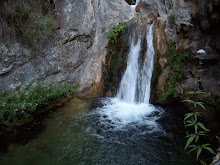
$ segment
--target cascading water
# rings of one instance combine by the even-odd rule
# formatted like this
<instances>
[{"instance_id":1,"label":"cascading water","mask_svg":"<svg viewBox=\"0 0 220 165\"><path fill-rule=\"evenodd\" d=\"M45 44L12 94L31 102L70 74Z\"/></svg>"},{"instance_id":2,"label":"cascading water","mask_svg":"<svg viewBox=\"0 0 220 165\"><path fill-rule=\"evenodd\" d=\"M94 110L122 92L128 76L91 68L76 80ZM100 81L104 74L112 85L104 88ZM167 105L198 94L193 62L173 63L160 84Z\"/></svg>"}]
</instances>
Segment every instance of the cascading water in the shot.
<instances>
[{"instance_id":1,"label":"cascading water","mask_svg":"<svg viewBox=\"0 0 220 165\"><path fill-rule=\"evenodd\" d=\"M139 2L139 0L136 0L135 4L133 5L129 5L134 9L134 11Z\"/></svg>"},{"instance_id":2,"label":"cascading water","mask_svg":"<svg viewBox=\"0 0 220 165\"><path fill-rule=\"evenodd\" d=\"M153 24L152 23L148 29L148 30L146 38L147 42L147 52L145 56L144 65L141 67L138 61L140 55L141 45L141 41L140 37L136 45L132 44L130 52L128 56L127 68L123 76L120 86L119 90L116 97L120 100L123 101L130 103L144 103L149 104L150 94L151 79L152 75L154 60L153 34L152 31Z\"/></svg>"},{"instance_id":3,"label":"cascading water","mask_svg":"<svg viewBox=\"0 0 220 165\"><path fill-rule=\"evenodd\" d=\"M102 124L107 125L116 130L125 128L129 125L135 124L140 125L145 125L149 126L153 130L157 130L158 126L156 121L159 117L162 112L162 108L156 108L149 103L150 95L150 90L151 80L153 69L154 55L153 38L152 27L153 29L153 24L148 27L146 38L147 42L147 50L144 57L144 61L140 63L141 42L142 44L143 40L141 34L136 44L133 39L128 56L127 67L125 72L122 78L118 92L115 98L108 98L103 100L104 107L96 109L100 115L100 119ZM156 114L158 115L151 115Z\"/></svg>"},{"instance_id":4,"label":"cascading water","mask_svg":"<svg viewBox=\"0 0 220 165\"><path fill-rule=\"evenodd\" d=\"M140 74L138 88L139 86L138 95L139 93L138 102L140 102L149 103L150 99L151 81L153 71L154 63L154 53L155 55L153 44L153 35L152 31L153 23L149 28L147 34L146 41L147 39L147 51L146 56L144 62L143 68L141 68L141 72Z\"/></svg>"},{"instance_id":5,"label":"cascading water","mask_svg":"<svg viewBox=\"0 0 220 165\"><path fill-rule=\"evenodd\" d=\"M141 41L140 37L136 45L135 46L133 42L128 57L127 68L123 76L121 81L119 90L116 97L117 98L122 101L124 101L130 103L135 103L135 99L137 91L137 81L139 69L138 60L141 48Z\"/></svg>"}]
</instances>

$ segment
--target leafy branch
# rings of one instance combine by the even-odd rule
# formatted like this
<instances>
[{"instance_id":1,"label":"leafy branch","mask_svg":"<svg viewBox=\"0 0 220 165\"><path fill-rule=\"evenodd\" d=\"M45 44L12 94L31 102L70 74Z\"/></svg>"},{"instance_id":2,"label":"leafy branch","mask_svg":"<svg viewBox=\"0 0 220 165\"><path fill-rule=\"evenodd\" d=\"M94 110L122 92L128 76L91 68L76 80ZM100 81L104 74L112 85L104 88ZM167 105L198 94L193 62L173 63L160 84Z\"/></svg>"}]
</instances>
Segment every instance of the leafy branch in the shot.
<instances>
[{"instance_id":1,"label":"leafy branch","mask_svg":"<svg viewBox=\"0 0 220 165\"><path fill-rule=\"evenodd\" d=\"M201 114L197 109L199 107L203 109L203 110L207 110L206 109L203 102L197 101L196 101L199 94L205 94L205 92L201 91L190 91L186 93L184 94L186 95L190 95L193 100L191 99L186 99L182 101L190 104L193 104L194 108L194 112L189 113L185 114L184 122L187 127L192 127L194 128L194 132L186 136L188 139L186 143L185 149L190 148L191 148L188 153L195 151L197 160L200 160L204 164L205 164L204 161L201 160L200 156L203 150L207 150L208 151L212 154L214 154L214 152L212 148L208 146L211 144L204 144L200 145L201 142L199 142L200 137L203 136L207 136L207 132L211 130L207 129L203 123L199 122L198 118L202 115ZM200 78L199 78L201 73L205 71L207 69L201 69L202 61L200 61L199 64L200 69L195 70L193 71L195 80L195 83L197 83L201 82Z\"/></svg>"}]
</instances>

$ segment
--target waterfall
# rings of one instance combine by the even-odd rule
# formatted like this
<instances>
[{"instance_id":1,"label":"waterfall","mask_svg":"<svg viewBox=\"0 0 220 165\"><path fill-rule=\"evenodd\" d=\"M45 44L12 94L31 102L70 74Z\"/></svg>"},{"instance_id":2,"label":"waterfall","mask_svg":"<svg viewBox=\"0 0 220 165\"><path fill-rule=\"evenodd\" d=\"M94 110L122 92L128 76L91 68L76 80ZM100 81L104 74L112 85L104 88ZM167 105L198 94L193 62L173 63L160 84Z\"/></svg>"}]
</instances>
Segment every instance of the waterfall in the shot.
<instances>
[{"instance_id":1,"label":"waterfall","mask_svg":"<svg viewBox=\"0 0 220 165\"><path fill-rule=\"evenodd\" d=\"M128 57L127 67L125 72L123 76L121 81L119 90L116 97L117 98L120 100L130 103L135 103L135 99L137 91L136 89L137 87L137 80L139 72L138 59L140 54L141 46L141 40L140 37L136 45L133 44L135 43L132 43Z\"/></svg>"},{"instance_id":2,"label":"waterfall","mask_svg":"<svg viewBox=\"0 0 220 165\"><path fill-rule=\"evenodd\" d=\"M131 45L129 55L128 53L127 67L122 78L119 89L115 98L104 98L102 101L103 106L96 109L100 117L100 121L104 126L105 128L109 128L112 130L127 130L127 127L134 127L136 130L138 125L147 127L148 131L152 132L160 130L157 121L163 112L163 108L157 108L153 105L149 103L150 95L151 78L152 76L154 60L153 34L152 32L153 24L149 26L145 40L147 41L147 50L144 55L145 56L141 55L141 51L143 51L141 47L144 36L140 36L136 43L133 35L133 40Z\"/></svg>"},{"instance_id":3,"label":"waterfall","mask_svg":"<svg viewBox=\"0 0 220 165\"><path fill-rule=\"evenodd\" d=\"M127 67L125 72L122 78L118 92L116 98L117 98L122 101L124 101L130 103L149 103L150 95L150 90L152 73L153 69L154 59L153 35L152 31L153 25L152 23L148 29L146 37L147 43L147 51L145 57L143 66L141 67L139 62L138 61L140 55L141 47L141 39L140 37L136 45L135 46L133 41L132 43L128 57Z\"/></svg>"},{"instance_id":4,"label":"waterfall","mask_svg":"<svg viewBox=\"0 0 220 165\"><path fill-rule=\"evenodd\" d=\"M140 0L136 0L136 1L135 5L130 5L132 8L133 9L135 10L137 5L138 5L139 1Z\"/></svg>"},{"instance_id":5,"label":"waterfall","mask_svg":"<svg viewBox=\"0 0 220 165\"><path fill-rule=\"evenodd\" d=\"M141 70L141 72L139 80L139 88L138 92L139 96L138 102L149 103L150 99L151 84L151 80L153 71L154 63L154 55L155 53L153 43L153 31L152 33L153 24L148 28L147 37L146 35L147 45L147 50L145 58L143 67Z\"/></svg>"}]
</instances>

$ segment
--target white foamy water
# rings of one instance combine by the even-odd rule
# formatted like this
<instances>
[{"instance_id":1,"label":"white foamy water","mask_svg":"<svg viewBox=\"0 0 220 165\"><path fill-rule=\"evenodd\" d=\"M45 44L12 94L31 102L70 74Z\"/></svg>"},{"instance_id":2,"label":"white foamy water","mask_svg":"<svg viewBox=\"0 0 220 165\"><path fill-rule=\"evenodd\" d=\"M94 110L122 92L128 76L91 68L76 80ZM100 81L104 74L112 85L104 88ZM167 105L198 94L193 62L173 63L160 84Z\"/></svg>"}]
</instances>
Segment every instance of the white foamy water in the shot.
<instances>
[{"instance_id":1,"label":"white foamy water","mask_svg":"<svg viewBox=\"0 0 220 165\"><path fill-rule=\"evenodd\" d=\"M116 98L125 102L130 103L142 103L149 104L150 96L150 90L152 74L153 70L154 58L153 35L152 30L153 24L148 28L146 39L147 41L147 51L145 55L144 63L141 67L139 62L138 60L140 55L141 47L141 41L140 37L136 45L132 43L128 57L127 67L125 72L122 78L118 92Z\"/></svg>"},{"instance_id":2,"label":"white foamy water","mask_svg":"<svg viewBox=\"0 0 220 165\"><path fill-rule=\"evenodd\" d=\"M130 5L132 9L134 9L135 11L137 4L138 6L139 0L136 0L136 1L135 5Z\"/></svg>"},{"instance_id":3,"label":"white foamy water","mask_svg":"<svg viewBox=\"0 0 220 165\"><path fill-rule=\"evenodd\" d=\"M118 98L118 99L128 103L135 103L135 99L137 90L137 80L139 72L139 68L138 59L140 54L141 46L141 40L140 38L135 46L134 43L132 43L128 57L127 67L125 72L122 78L118 92L116 98Z\"/></svg>"},{"instance_id":4,"label":"white foamy water","mask_svg":"<svg viewBox=\"0 0 220 165\"><path fill-rule=\"evenodd\" d=\"M154 63L154 55L155 53L153 45L153 35L152 30L153 24L148 28L147 37L146 35L147 45L147 51L145 57L144 64L140 71L140 75L138 81L139 82L138 85L138 102L142 103L150 103L150 99L151 81L153 71Z\"/></svg>"},{"instance_id":5,"label":"white foamy water","mask_svg":"<svg viewBox=\"0 0 220 165\"><path fill-rule=\"evenodd\" d=\"M122 130L126 129L127 126L135 126L133 125L141 126L145 126L147 125L149 130L157 131L159 130L158 126L157 121L162 113L162 108L156 108L151 104L146 104L142 103L138 104L125 102L120 100L116 98L111 99L109 98L105 98L107 99L103 100L104 106L100 108L97 109L98 113L100 116L100 120L102 124L106 126L112 130Z\"/></svg>"},{"instance_id":6,"label":"white foamy water","mask_svg":"<svg viewBox=\"0 0 220 165\"><path fill-rule=\"evenodd\" d=\"M150 87L153 69L154 59L153 35L152 30L153 24L148 27L146 38L147 42L147 50L145 54L144 61L140 63L141 41L141 36L138 40L136 44L134 44L134 41L132 42L128 56L127 67L125 72L122 78L118 92L115 98L107 98L102 101L103 105L102 107L98 108L96 112L100 115L100 120L101 124L110 129L114 130L125 129L130 126L146 126L151 131L159 130L157 122L163 112L162 108L157 108L149 103L150 97Z\"/></svg>"}]
</instances>

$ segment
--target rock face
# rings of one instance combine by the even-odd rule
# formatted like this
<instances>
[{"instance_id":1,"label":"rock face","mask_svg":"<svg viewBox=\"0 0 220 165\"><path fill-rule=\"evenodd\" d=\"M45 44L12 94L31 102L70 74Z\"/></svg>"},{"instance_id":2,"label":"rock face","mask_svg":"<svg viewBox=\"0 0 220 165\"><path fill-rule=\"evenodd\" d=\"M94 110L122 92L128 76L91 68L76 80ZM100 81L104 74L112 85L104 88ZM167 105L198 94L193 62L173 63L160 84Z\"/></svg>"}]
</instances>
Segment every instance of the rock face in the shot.
<instances>
[{"instance_id":1,"label":"rock face","mask_svg":"<svg viewBox=\"0 0 220 165\"><path fill-rule=\"evenodd\" d=\"M187 63L185 64L187 73L186 79L177 84L177 91L180 95L184 92L195 89L203 90L208 93L205 97L215 96L220 97L220 71L219 67L220 63L219 59L220 57L219 45L220 41L219 33L220 23L220 11L218 10L220 6L220 2L216 0L211 1L207 0L201 1L195 0L191 1L187 0L140 0L136 10L142 12L151 11L158 14L157 22L155 20L154 31L154 45L156 50L155 63L155 71L157 75L153 80L153 87L152 91L156 92L157 97L152 94L153 98L153 102L157 102L159 95L165 91L167 86L166 82L172 72L167 64L166 56L167 54L167 41L171 39L176 41L176 50L182 52L186 51L190 52L190 57ZM202 68L207 69L200 75L201 82L199 86L194 84L194 77L192 73L198 66L197 65L199 61L203 62ZM196 53L199 49L203 49L207 52L202 55ZM206 100L204 100L210 103L215 101L213 100Z\"/></svg>"},{"instance_id":2,"label":"rock face","mask_svg":"<svg viewBox=\"0 0 220 165\"><path fill-rule=\"evenodd\" d=\"M4 34L5 30L10 31L10 25L8 25L7 19L1 15L0 24L5 26L0 26L0 91L11 91L18 87L22 87L29 82L34 79L38 81L48 81L52 80L56 83L67 82L69 86L79 83L80 84L79 95L83 97L91 97L100 94L102 87L102 70L105 63L106 47L108 44L108 40L107 36L110 26L118 24L120 22L125 22L131 20L135 15L135 13L125 1L115 0L63 0L61 1L51 1L52 10L56 15L55 24L52 33L52 38L39 47L37 47L38 51L33 51L32 47L22 44L16 36L9 38ZM10 10L15 11L16 6L13 1L0 1L1 5L6 9L10 6Z\"/></svg>"}]
</instances>

